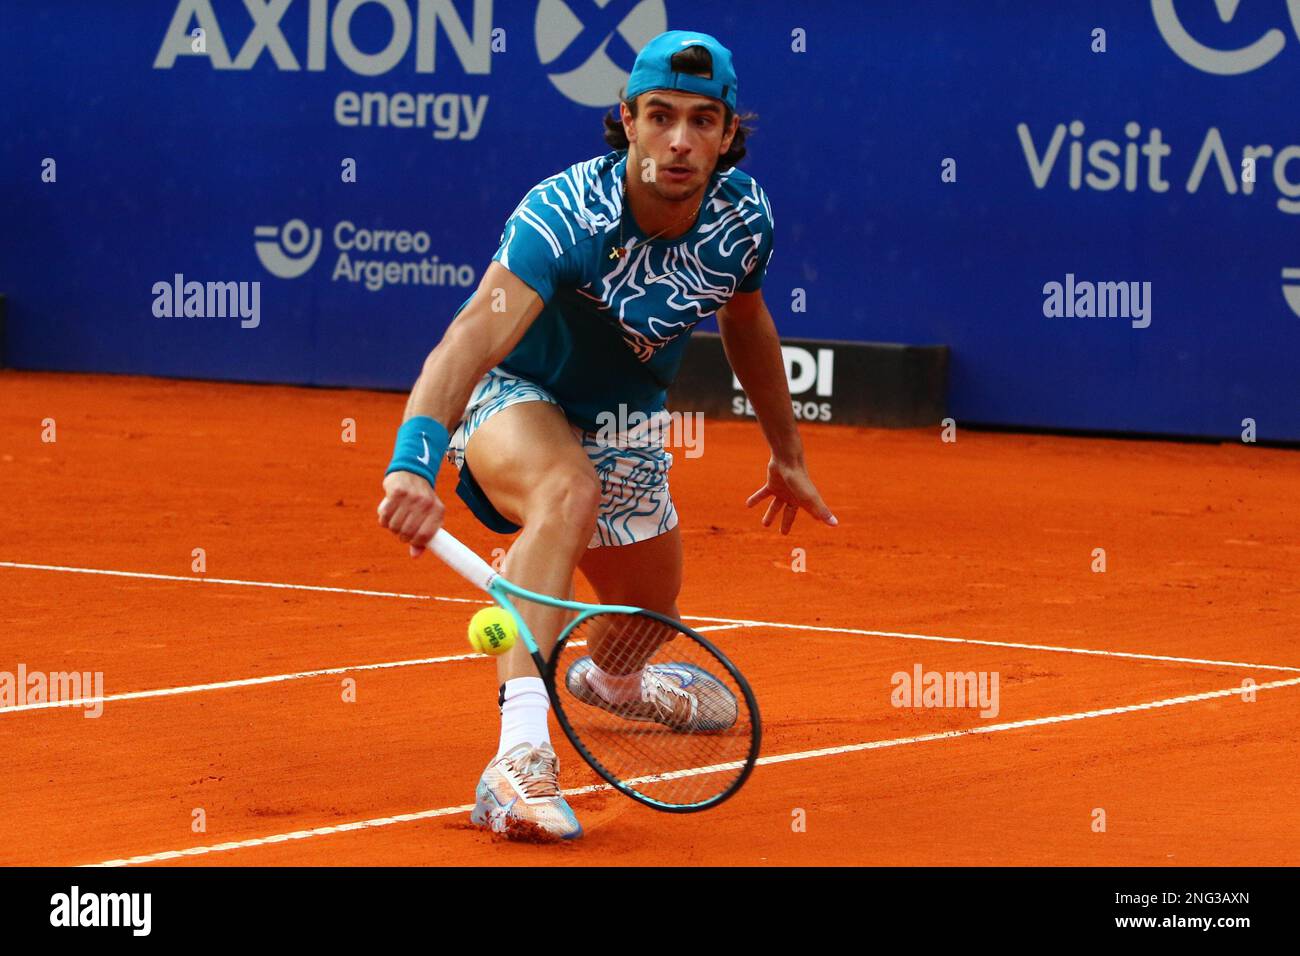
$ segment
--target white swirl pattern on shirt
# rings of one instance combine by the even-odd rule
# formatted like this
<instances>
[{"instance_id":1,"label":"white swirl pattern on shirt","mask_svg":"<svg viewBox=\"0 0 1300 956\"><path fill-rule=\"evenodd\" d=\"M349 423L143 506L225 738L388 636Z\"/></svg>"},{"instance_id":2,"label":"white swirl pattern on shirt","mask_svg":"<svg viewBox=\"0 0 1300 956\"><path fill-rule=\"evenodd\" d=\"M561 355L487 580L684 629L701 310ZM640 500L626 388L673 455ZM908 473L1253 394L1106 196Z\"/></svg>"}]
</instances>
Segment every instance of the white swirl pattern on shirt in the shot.
<instances>
[{"instance_id":1,"label":"white swirl pattern on shirt","mask_svg":"<svg viewBox=\"0 0 1300 956\"><path fill-rule=\"evenodd\" d=\"M719 172L707 188L697 227L678 240L642 242L628 236L625 258L598 257L600 274L574 288L617 324L623 340L642 363L653 357L660 349L713 314L735 295L739 285L757 265L766 219L769 231L772 217L769 201L757 182L731 169ZM623 211L625 158L611 168L604 156L571 167L541 182L519 203L505 231L500 261L508 269L517 229L526 226L541 237L557 260L578 243L617 232Z\"/></svg>"}]
</instances>

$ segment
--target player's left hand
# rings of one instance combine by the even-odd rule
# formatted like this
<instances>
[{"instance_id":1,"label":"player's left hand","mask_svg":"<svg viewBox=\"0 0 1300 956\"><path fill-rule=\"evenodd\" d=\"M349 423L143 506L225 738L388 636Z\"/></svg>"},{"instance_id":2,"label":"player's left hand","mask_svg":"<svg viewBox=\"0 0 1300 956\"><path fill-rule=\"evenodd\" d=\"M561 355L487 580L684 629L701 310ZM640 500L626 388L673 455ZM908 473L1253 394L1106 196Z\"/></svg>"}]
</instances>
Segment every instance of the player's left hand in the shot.
<instances>
[{"instance_id":1,"label":"player's left hand","mask_svg":"<svg viewBox=\"0 0 1300 956\"><path fill-rule=\"evenodd\" d=\"M803 463L781 463L774 458L769 461L767 483L747 499L747 507L752 507L768 497L772 498L762 520L763 527L770 527L779 512L781 516L780 530L782 534L788 534L800 508L830 526L837 526L838 521L829 508L822 500Z\"/></svg>"}]
</instances>

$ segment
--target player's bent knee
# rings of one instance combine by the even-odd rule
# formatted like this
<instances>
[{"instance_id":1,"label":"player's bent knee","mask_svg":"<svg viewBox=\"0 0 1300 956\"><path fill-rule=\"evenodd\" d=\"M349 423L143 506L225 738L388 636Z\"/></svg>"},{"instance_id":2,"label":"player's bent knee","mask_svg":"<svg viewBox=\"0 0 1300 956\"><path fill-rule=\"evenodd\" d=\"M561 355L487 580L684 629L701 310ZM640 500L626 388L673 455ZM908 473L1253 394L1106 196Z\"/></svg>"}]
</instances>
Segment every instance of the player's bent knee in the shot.
<instances>
[{"instance_id":1,"label":"player's bent knee","mask_svg":"<svg viewBox=\"0 0 1300 956\"><path fill-rule=\"evenodd\" d=\"M564 475L550 476L538 484L529 496L525 509L525 527L532 525L547 525L585 543L593 533L601 496L599 482L594 473L576 470Z\"/></svg>"},{"instance_id":2,"label":"player's bent knee","mask_svg":"<svg viewBox=\"0 0 1300 956\"><path fill-rule=\"evenodd\" d=\"M554 499L555 513L563 518L567 524L583 528L590 534L594 527L601 497L599 482L593 473L579 472L561 485Z\"/></svg>"}]
</instances>

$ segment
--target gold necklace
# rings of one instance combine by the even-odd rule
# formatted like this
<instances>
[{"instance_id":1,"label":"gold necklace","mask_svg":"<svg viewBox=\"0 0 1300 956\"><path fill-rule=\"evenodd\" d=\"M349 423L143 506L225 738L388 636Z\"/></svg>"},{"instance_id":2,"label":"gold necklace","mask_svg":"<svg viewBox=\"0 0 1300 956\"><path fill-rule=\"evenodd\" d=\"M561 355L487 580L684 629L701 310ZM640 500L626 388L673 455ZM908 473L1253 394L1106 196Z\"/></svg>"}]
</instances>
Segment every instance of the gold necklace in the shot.
<instances>
[{"instance_id":1,"label":"gold necklace","mask_svg":"<svg viewBox=\"0 0 1300 956\"><path fill-rule=\"evenodd\" d=\"M650 242L654 240L685 222L693 221L700 211L704 197L702 197L695 210L687 216L681 218L643 241ZM624 241L624 228L623 215L620 214L619 244L609 254L608 259L622 259L628 254ZM623 209L626 211L626 202Z\"/></svg>"}]
</instances>

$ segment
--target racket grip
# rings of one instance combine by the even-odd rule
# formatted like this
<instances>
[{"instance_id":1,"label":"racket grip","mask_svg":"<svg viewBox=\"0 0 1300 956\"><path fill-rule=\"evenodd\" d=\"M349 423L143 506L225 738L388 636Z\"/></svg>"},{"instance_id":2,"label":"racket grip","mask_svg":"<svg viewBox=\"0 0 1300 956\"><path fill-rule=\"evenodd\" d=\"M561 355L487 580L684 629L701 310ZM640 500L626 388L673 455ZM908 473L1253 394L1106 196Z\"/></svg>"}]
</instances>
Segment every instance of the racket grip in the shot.
<instances>
[{"instance_id":1,"label":"racket grip","mask_svg":"<svg viewBox=\"0 0 1300 956\"><path fill-rule=\"evenodd\" d=\"M440 529L430 542L429 548L439 558L473 585L486 591L497 574L482 558L444 529Z\"/></svg>"}]
</instances>

